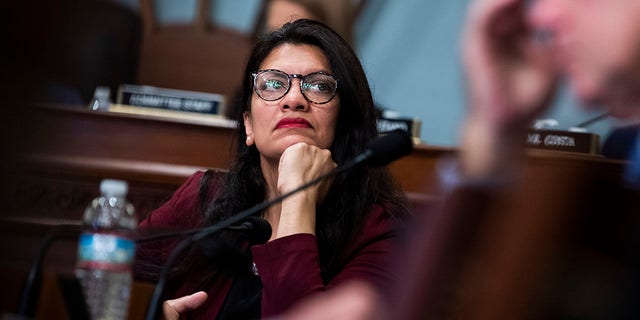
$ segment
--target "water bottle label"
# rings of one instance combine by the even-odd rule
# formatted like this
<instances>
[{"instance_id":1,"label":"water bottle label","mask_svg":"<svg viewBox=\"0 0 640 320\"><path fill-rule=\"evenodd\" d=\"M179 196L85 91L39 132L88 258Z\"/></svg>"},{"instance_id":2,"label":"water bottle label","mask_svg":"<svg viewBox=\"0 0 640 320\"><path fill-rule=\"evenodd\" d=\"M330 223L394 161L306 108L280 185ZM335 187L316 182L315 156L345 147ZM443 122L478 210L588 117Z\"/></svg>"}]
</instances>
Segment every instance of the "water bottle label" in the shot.
<instances>
[{"instance_id":1,"label":"water bottle label","mask_svg":"<svg viewBox=\"0 0 640 320\"><path fill-rule=\"evenodd\" d=\"M78 266L81 268L94 268L115 271L125 271L129 270L134 259L135 251L135 245L134 241L111 234L99 234L85 233L80 236L78 256Z\"/></svg>"}]
</instances>

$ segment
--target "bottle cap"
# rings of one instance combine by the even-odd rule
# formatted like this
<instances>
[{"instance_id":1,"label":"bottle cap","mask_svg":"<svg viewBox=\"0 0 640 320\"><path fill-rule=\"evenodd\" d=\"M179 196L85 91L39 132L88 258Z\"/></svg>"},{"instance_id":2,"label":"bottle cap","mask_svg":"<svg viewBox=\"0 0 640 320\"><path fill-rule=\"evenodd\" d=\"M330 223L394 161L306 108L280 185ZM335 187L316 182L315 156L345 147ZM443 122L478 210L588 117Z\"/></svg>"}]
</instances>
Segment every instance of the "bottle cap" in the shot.
<instances>
[{"instance_id":1,"label":"bottle cap","mask_svg":"<svg viewBox=\"0 0 640 320\"><path fill-rule=\"evenodd\" d=\"M100 184L100 191L102 194L114 196L125 196L128 191L128 185L126 181L113 179L103 179Z\"/></svg>"}]
</instances>

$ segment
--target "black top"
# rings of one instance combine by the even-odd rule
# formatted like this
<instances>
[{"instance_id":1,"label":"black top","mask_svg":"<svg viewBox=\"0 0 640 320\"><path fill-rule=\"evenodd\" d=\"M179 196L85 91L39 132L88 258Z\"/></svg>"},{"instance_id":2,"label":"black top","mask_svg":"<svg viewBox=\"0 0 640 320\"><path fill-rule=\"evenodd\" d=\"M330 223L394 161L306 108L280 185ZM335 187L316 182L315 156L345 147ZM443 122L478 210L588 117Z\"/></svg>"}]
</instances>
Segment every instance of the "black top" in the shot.
<instances>
[{"instance_id":1,"label":"black top","mask_svg":"<svg viewBox=\"0 0 640 320\"><path fill-rule=\"evenodd\" d=\"M237 275L217 317L217 320L260 319L261 315L262 284L259 277L250 273L242 273Z\"/></svg>"}]
</instances>

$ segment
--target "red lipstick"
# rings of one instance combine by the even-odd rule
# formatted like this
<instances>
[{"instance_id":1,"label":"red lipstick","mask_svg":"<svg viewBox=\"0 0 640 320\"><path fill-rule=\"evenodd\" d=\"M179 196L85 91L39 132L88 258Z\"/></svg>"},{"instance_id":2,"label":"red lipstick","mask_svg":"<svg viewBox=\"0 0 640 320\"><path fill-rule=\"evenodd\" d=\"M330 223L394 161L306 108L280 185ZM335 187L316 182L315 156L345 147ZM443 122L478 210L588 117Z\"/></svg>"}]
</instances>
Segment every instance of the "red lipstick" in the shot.
<instances>
[{"instance_id":1,"label":"red lipstick","mask_svg":"<svg viewBox=\"0 0 640 320\"><path fill-rule=\"evenodd\" d=\"M305 119L301 118L284 118L277 123L276 129L287 128L312 128L311 124Z\"/></svg>"}]
</instances>

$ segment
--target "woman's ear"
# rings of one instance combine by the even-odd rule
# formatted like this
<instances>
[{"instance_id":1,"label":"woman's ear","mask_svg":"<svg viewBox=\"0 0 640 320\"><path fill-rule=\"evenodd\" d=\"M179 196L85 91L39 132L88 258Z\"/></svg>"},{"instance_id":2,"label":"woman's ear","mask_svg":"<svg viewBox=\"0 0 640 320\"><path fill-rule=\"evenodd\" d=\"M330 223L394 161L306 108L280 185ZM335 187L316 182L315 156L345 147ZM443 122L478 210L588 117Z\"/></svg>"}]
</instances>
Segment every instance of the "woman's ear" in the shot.
<instances>
[{"instance_id":1,"label":"woman's ear","mask_svg":"<svg viewBox=\"0 0 640 320\"><path fill-rule=\"evenodd\" d=\"M245 128L246 140L245 142L247 146L252 146L255 142L253 134L253 130L252 125L251 116L249 112L244 112L243 115L243 119Z\"/></svg>"}]
</instances>

